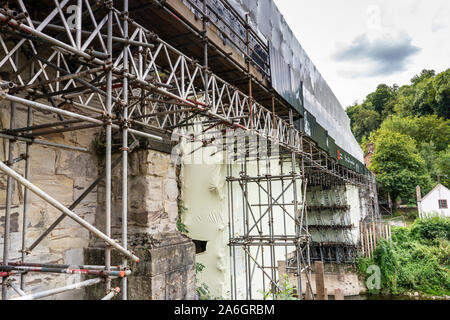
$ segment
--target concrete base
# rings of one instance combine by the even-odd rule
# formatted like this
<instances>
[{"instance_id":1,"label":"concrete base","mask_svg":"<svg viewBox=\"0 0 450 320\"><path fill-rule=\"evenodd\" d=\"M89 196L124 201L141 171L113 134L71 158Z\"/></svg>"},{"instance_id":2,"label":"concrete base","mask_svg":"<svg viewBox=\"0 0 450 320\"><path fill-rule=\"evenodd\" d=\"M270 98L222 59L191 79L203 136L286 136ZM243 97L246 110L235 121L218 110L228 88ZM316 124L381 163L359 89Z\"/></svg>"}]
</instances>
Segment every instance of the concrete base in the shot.
<instances>
[{"instance_id":1,"label":"concrete base","mask_svg":"<svg viewBox=\"0 0 450 320\"><path fill-rule=\"evenodd\" d=\"M364 292L365 288L358 278L358 274L354 273L339 274L326 272L324 273L325 287L327 290L329 296L335 296L335 289L339 289L343 290L345 296L355 296L360 294ZM315 274L312 272L311 283L312 288L315 295L316 293ZM302 292L305 293L306 287L306 276L302 273ZM296 277L292 280L296 281Z\"/></svg>"},{"instance_id":2,"label":"concrete base","mask_svg":"<svg viewBox=\"0 0 450 320\"><path fill-rule=\"evenodd\" d=\"M129 243L129 247L140 259L140 263L131 265L132 274L128 278L128 294L127 296L129 300L193 300L195 297L195 246L189 238L177 232L172 233L160 234L154 235L142 234L130 236ZM95 264L100 265L104 264L104 248L86 248L84 254L85 264ZM104 285L99 285L86 288L86 299L101 299L105 294L105 290ZM112 265L119 265L122 258L113 249L112 256ZM113 280L113 286L119 285L120 280Z\"/></svg>"},{"instance_id":3,"label":"concrete base","mask_svg":"<svg viewBox=\"0 0 450 320\"><path fill-rule=\"evenodd\" d=\"M324 267L324 277L325 287L329 296L335 296L335 289L339 289L343 290L344 296L355 296L366 293L366 289L364 283L359 279L358 274L347 266L343 265L334 265L326 264ZM306 295L307 279L306 275L302 272L301 282L302 280L302 293ZM284 266L284 261L278 261L278 269L280 278L286 272ZM316 294L315 274L313 269L310 277L313 294ZM297 278L294 274L288 273L289 283L292 285L297 286Z\"/></svg>"}]
</instances>

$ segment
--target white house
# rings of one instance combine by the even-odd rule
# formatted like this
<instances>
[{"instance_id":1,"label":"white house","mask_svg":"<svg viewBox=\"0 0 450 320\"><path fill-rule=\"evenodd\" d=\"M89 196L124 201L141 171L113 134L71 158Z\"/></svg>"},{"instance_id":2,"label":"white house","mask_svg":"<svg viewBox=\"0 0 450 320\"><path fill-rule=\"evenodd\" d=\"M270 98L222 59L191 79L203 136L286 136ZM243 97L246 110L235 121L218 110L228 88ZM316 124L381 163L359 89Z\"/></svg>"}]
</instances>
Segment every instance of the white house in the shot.
<instances>
[{"instance_id":1,"label":"white house","mask_svg":"<svg viewBox=\"0 0 450 320\"><path fill-rule=\"evenodd\" d=\"M450 197L450 190L441 184L439 184L434 188L426 195L422 198L420 198L420 190L418 193L418 205L419 217L422 218L430 215L437 214L443 216L450 217L450 211L449 207Z\"/></svg>"}]
</instances>

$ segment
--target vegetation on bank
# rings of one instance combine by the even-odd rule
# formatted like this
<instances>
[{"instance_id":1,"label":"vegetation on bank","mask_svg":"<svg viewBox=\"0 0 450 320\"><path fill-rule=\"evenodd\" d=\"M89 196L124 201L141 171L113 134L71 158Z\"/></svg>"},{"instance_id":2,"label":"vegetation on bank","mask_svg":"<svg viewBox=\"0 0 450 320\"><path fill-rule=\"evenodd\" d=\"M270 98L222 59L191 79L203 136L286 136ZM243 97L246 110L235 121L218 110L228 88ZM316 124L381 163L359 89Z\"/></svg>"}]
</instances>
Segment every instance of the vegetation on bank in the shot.
<instances>
[{"instance_id":1,"label":"vegetation on bank","mask_svg":"<svg viewBox=\"0 0 450 320\"><path fill-rule=\"evenodd\" d=\"M361 104L356 103L345 110L351 121L351 130L366 153L369 147L374 147L369 169L377 174L379 195L390 195L393 202L399 198L411 203L415 203L415 185L420 185L424 194L433 188L436 183L436 176L440 175L443 184L450 188L450 69L436 75L435 70L423 70L420 75L413 76L410 84L402 86L380 84L375 91L369 94Z\"/></svg>"},{"instance_id":2,"label":"vegetation on bank","mask_svg":"<svg viewBox=\"0 0 450 320\"><path fill-rule=\"evenodd\" d=\"M438 217L423 219L417 219L410 227L392 227L392 243L382 240L374 252L373 258L360 258L358 262L358 269L361 275L368 279L371 275L368 269L372 264L380 267L381 279L381 290L373 289L368 292L372 294L404 294L410 292L421 292L422 294L439 296L450 295L450 218Z\"/></svg>"}]
</instances>

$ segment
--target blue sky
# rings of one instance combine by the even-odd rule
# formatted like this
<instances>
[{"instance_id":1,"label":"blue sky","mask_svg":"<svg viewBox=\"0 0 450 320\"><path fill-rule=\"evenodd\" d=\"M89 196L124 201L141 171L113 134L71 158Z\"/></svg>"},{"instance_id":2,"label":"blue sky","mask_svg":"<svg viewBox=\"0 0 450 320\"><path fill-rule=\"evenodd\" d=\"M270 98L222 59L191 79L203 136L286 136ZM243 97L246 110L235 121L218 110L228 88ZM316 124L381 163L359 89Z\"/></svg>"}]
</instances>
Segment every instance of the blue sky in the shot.
<instances>
[{"instance_id":1,"label":"blue sky","mask_svg":"<svg viewBox=\"0 0 450 320\"><path fill-rule=\"evenodd\" d=\"M381 83L402 85L407 84L412 77L423 69L433 69L440 73L450 67L450 0L313 0L274 0L283 15L301 44L340 101L344 108L356 101L360 102Z\"/></svg>"}]
</instances>

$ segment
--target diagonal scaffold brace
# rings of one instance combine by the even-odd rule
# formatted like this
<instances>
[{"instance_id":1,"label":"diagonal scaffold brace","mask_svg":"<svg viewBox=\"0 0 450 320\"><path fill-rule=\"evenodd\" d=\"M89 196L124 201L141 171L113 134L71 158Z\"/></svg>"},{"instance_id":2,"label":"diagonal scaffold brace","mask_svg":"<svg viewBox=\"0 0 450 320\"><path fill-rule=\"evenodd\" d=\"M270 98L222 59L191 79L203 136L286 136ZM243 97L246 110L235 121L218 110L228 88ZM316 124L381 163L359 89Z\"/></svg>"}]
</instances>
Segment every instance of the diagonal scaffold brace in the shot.
<instances>
[{"instance_id":1,"label":"diagonal scaffold brace","mask_svg":"<svg viewBox=\"0 0 450 320\"><path fill-rule=\"evenodd\" d=\"M107 244L116 249L124 255L134 261L138 263L140 259L128 250L125 249L115 241L93 226L70 210L58 201L46 193L16 172L10 168L2 162L0 162L0 170L18 182L26 187L31 191L44 200L91 232L98 237L106 242Z\"/></svg>"}]
</instances>

